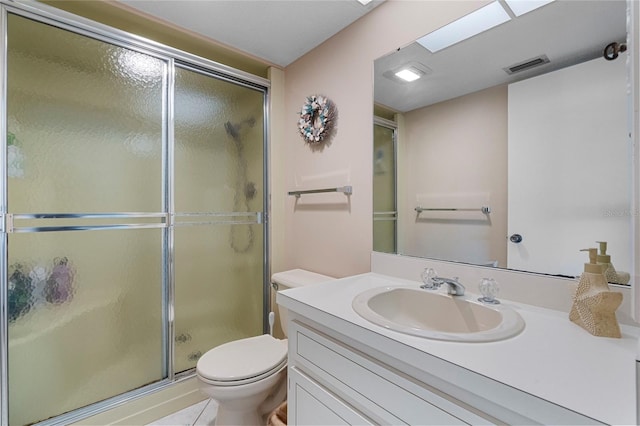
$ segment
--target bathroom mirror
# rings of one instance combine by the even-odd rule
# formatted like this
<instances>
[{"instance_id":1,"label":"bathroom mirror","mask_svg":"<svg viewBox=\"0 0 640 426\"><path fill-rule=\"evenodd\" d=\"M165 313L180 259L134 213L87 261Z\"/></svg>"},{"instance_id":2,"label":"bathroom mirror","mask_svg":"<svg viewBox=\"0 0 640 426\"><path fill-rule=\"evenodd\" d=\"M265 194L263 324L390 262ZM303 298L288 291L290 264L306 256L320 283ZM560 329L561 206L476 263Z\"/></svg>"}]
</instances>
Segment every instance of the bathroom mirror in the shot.
<instances>
[{"instance_id":1,"label":"bathroom mirror","mask_svg":"<svg viewBox=\"0 0 640 426\"><path fill-rule=\"evenodd\" d=\"M481 9L500 9L504 23L447 47L429 45L440 42L437 31L403 47L374 61L374 97L377 127L395 128L389 149L374 148L374 250L444 260L571 277L579 275L588 256L579 250L598 246L598 241L606 241L607 254L620 274L619 283L630 282L622 272L631 272L633 251L632 158L628 89L626 1L605 1L519 2L543 5L531 11L521 11L510 1L496 1ZM408 68L420 77L409 83L398 78L395 73ZM393 188L379 182L397 182ZM459 27L448 34L461 35Z\"/></svg>"}]
</instances>

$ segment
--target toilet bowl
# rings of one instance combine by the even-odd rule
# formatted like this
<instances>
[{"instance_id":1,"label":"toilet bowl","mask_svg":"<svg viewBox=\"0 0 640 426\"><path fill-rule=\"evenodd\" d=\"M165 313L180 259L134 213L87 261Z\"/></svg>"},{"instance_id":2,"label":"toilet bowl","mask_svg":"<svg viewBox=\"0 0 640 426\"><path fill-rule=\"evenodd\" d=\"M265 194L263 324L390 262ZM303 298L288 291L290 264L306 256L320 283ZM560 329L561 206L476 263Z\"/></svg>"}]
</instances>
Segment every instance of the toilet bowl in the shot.
<instances>
[{"instance_id":1,"label":"toilet bowl","mask_svg":"<svg viewBox=\"0 0 640 426\"><path fill-rule=\"evenodd\" d=\"M209 350L197 362L196 373L201 391L218 403L218 408L215 425L250 425L265 424L265 416L286 399L287 339L280 340L266 334L229 342ZM325 282L334 278L299 269L273 274L272 282L278 291L290 288ZM286 336L286 310L280 308L280 323Z\"/></svg>"}]
</instances>

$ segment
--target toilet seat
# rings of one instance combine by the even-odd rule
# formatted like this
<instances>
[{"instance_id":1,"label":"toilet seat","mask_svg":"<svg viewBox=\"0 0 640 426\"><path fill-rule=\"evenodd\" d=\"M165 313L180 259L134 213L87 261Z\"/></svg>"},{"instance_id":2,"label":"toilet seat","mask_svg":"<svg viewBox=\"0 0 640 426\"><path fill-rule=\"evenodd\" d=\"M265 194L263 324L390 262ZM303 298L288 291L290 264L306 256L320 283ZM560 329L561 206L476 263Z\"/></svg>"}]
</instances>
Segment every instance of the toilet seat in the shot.
<instances>
[{"instance_id":1,"label":"toilet seat","mask_svg":"<svg viewBox=\"0 0 640 426\"><path fill-rule=\"evenodd\" d=\"M287 341L276 339L269 335L262 335L229 342L208 351L198 360L196 368L197 373L204 382L218 386L234 386L256 382L277 372L286 366L287 358Z\"/></svg>"},{"instance_id":2,"label":"toilet seat","mask_svg":"<svg viewBox=\"0 0 640 426\"><path fill-rule=\"evenodd\" d=\"M221 387L230 387L243 385L255 383L268 377L275 375L287 366L287 362L285 358L282 363L270 370L260 375L246 378L239 380L213 380L199 375L199 379L203 382L209 385Z\"/></svg>"}]
</instances>

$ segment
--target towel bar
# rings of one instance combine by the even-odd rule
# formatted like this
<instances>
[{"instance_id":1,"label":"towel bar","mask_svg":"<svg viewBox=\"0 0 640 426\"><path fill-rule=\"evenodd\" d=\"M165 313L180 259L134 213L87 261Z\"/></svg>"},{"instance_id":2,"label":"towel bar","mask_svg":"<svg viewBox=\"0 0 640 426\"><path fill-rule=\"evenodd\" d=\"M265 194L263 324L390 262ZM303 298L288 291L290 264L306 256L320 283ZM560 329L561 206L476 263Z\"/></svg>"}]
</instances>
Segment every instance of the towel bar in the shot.
<instances>
[{"instance_id":1,"label":"towel bar","mask_svg":"<svg viewBox=\"0 0 640 426\"><path fill-rule=\"evenodd\" d=\"M352 186L344 186L342 187L331 188L321 189L308 190L294 191L289 191L287 195L292 195L298 198L304 194L324 193L333 192L341 192L346 195L350 195L353 193Z\"/></svg>"}]
</instances>

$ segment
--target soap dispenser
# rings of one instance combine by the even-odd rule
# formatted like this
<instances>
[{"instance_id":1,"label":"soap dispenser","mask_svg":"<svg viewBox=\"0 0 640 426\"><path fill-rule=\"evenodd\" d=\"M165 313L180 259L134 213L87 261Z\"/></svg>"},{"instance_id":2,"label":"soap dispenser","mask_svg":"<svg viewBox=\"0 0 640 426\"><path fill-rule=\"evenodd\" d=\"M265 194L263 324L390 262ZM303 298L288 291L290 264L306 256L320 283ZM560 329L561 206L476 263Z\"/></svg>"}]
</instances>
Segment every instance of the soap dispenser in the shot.
<instances>
[{"instance_id":1,"label":"soap dispenser","mask_svg":"<svg viewBox=\"0 0 640 426\"><path fill-rule=\"evenodd\" d=\"M628 284L630 280L630 274L626 272L617 271L611 262L611 256L606 253L607 247L607 242L603 241L598 241L600 252L597 256L596 260L598 264L604 265L604 274L607 280L607 282L617 284Z\"/></svg>"},{"instance_id":2,"label":"soap dispenser","mask_svg":"<svg viewBox=\"0 0 640 426\"><path fill-rule=\"evenodd\" d=\"M595 336L621 338L621 333L615 312L622 302L622 293L610 291L604 272L605 265L597 264L597 248L582 249L581 251L589 251L589 262L584 264L584 271L580 277L577 289L573 299L573 305L569 315L569 319Z\"/></svg>"}]
</instances>

